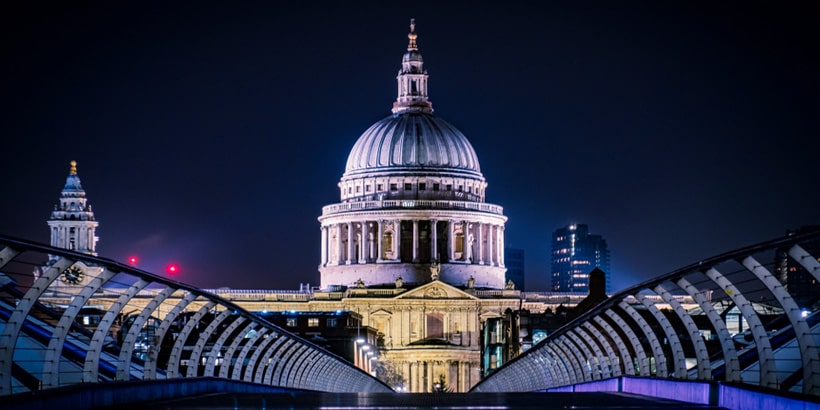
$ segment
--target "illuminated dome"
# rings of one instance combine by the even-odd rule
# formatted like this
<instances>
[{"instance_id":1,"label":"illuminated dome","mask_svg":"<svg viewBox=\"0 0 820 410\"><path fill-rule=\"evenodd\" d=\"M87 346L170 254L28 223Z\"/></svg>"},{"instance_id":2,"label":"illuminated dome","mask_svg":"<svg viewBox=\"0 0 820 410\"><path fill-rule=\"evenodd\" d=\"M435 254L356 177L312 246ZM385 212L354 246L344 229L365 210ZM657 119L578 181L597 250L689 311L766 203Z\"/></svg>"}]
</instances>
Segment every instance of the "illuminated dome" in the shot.
<instances>
[{"instance_id":1,"label":"illuminated dome","mask_svg":"<svg viewBox=\"0 0 820 410\"><path fill-rule=\"evenodd\" d=\"M356 175L364 172L383 171L395 172L400 171L418 172L447 171L483 179L476 153L467 138L457 129L442 119L424 112L407 110L390 116L377 122L362 134L351 151L347 161L345 177Z\"/></svg>"},{"instance_id":2,"label":"illuminated dome","mask_svg":"<svg viewBox=\"0 0 820 410\"><path fill-rule=\"evenodd\" d=\"M416 43L415 23L411 20L408 46L397 75L397 97L392 106L392 114L370 126L356 141L349 154L344 173L339 182L340 202L323 207L319 220L322 232L320 269L322 290L351 287L419 285L431 281L440 281L457 286L496 289L505 288L504 245L504 228L506 221L502 207L484 202L487 183L481 172L477 155L472 145L458 129L434 115L428 96L428 74L423 68L423 60Z\"/></svg>"}]
</instances>

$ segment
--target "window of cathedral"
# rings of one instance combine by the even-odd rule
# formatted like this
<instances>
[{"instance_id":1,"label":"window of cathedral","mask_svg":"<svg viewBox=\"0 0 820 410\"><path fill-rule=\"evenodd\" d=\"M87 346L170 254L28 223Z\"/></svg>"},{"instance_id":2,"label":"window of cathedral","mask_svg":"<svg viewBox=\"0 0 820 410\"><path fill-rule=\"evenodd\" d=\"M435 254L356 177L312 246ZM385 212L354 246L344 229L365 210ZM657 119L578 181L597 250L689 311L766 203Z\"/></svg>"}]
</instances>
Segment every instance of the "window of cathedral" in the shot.
<instances>
[{"instance_id":1,"label":"window of cathedral","mask_svg":"<svg viewBox=\"0 0 820 410\"><path fill-rule=\"evenodd\" d=\"M433 183L433 186L432 187L433 191L439 191L440 185L439 183Z\"/></svg>"},{"instance_id":2,"label":"window of cathedral","mask_svg":"<svg viewBox=\"0 0 820 410\"><path fill-rule=\"evenodd\" d=\"M380 192L384 190L383 185L384 184L378 184L377 187L377 191Z\"/></svg>"},{"instance_id":3,"label":"window of cathedral","mask_svg":"<svg viewBox=\"0 0 820 410\"><path fill-rule=\"evenodd\" d=\"M394 192L398 190L397 185L398 184L392 183L390 185L390 191Z\"/></svg>"},{"instance_id":4,"label":"window of cathedral","mask_svg":"<svg viewBox=\"0 0 820 410\"><path fill-rule=\"evenodd\" d=\"M446 187L446 191L452 191L452 186L451 184L447 184Z\"/></svg>"},{"instance_id":5,"label":"window of cathedral","mask_svg":"<svg viewBox=\"0 0 820 410\"><path fill-rule=\"evenodd\" d=\"M426 189L426 183L419 183L419 188L417 188L421 191L427 190Z\"/></svg>"},{"instance_id":6,"label":"window of cathedral","mask_svg":"<svg viewBox=\"0 0 820 410\"><path fill-rule=\"evenodd\" d=\"M427 338L444 338L443 325L443 314L439 313L428 313L426 319L427 329Z\"/></svg>"},{"instance_id":7,"label":"window of cathedral","mask_svg":"<svg viewBox=\"0 0 820 410\"><path fill-rule=\"evenodd\" d=\"M370 191L371 193L372 187L371 185L370 185L366 185L365 190L365 191L369 193Z\"/></svg>"},{"instance_id":8,"label":"window of cathedral","mask_svg":"<svg viewBox=\"0 0 820 410\"><path fill-rule=\"evenodd\" d=\"M412 188L412 184L408 183L405 183L404 186L404 190L411 190Z\"/></svg>"}]
</instances>

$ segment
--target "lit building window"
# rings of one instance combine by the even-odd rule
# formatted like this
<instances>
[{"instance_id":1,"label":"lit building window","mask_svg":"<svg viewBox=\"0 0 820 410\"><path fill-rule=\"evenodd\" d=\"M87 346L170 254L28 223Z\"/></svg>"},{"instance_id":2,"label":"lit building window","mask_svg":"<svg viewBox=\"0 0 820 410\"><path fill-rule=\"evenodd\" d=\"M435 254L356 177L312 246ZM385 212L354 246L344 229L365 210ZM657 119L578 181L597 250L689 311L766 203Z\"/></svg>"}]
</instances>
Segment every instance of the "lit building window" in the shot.
<instances>
[{"instance_id":1,"label":"lit building window","mask_svg":"<svg viewBox=\"0 0 820 410\"><path fill-rule=\"evenodd\" d=\"M326 322L326 327L331 328L335 328L337 325L337 319L335 318L328 318Z\"/></svg>"},{"instance_id":2,"label":"lit building window","mask_svg":"<svg viewBox=\"0 0 820 410\"><path fill-rule=\"evenodd\" d=\"M317 318L308 318L308 327L318 327L319 325L319 319Z\"/></svg>"},{"instance_id":3,"label":"lit building window","mask_svg":"<svg viewBox=\"0 0 820 410\"><path fill-rule=\"evenodd\" d=\"M286 325L288 327L296 327L297 325L297 319L295 318L287 318Z\"/></svg>"}]
</instances>

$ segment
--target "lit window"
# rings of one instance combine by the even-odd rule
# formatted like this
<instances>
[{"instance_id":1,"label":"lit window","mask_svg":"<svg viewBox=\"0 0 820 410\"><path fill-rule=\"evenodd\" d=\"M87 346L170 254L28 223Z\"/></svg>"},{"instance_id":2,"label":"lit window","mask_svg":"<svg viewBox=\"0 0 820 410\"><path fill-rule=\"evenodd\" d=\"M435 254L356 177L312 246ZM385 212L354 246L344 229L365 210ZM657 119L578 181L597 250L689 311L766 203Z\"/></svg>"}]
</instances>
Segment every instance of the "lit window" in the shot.
<instances>
[{"instance_id":1,"label":"lit window","mask_svg":"<svg viewBox=\"0 0 820 410\"><path fill-rule=\"evenodd\" d=\"M326 322L326 326L329 328L335 328L337 325L337 319L335 318L328 318Z\"/></svg>"},{"instance_id":2,"label":"lit window","mask_svg":"<svg viewBox=\"0 0 820 410\"><path fill-rule=\"evenodd\" d=\"M296 327L297 325L297 319L295 318L287 318L286 325L288 327Z\"/></svg>"},{"instance_id":3,"label":"lit window","mask_svg":"<svg viewBox=\"0 0 820 410\"><path fill-rule=\"evenodd\" d=\"M308 318L308 327L318 327L319 325L319 319L317 318Z\"/></svg>"}]
</instances>

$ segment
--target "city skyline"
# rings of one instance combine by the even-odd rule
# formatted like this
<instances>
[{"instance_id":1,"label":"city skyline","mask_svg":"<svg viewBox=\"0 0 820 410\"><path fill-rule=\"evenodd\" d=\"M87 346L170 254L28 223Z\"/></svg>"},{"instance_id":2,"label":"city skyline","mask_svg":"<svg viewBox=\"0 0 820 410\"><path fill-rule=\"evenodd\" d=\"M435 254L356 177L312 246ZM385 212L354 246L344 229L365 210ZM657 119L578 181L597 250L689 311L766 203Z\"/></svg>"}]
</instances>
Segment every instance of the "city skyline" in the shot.
<instances>
[{"instance_id":1,"label":"city skyline","mask_svg":"<svg viewBox=\"0 0 820 410\"><path fill-rule=\"evenodd\" d=\"M818 223L814 144L817 137L818 56L812 6L733 5L549 4L543 12L529 12L523 3L487 8L454 4L430 6L318 8L286 4L230 9L207 3L169 5L162 9L129 3L14 10L5 39L10 63L2 68L4 157L0 168L10 181L15 200L4 202L0 233L48 243L47 220L74 159L99 223L99 254L120 261L137 254L142 268L160 274L167 263L178 262L183 270L175 279L201 287L297 288L299 283L319 284L319 223L322 206L337 202L339 178L353 143L368 125L388 114L410 17L415 17L435 112L461 130L474 146L487 182L487 201L505 208L507 245L525 250L529 290L548 290L550 234L556 227L583 222L595 227L611 246L613 291L730 249L784 235L787 229Z\"/></svg>"}]
</instances>

